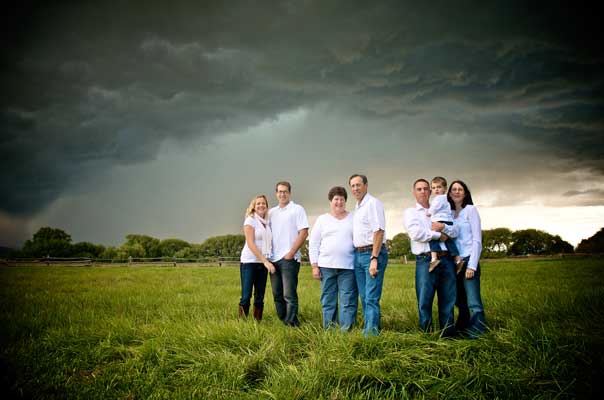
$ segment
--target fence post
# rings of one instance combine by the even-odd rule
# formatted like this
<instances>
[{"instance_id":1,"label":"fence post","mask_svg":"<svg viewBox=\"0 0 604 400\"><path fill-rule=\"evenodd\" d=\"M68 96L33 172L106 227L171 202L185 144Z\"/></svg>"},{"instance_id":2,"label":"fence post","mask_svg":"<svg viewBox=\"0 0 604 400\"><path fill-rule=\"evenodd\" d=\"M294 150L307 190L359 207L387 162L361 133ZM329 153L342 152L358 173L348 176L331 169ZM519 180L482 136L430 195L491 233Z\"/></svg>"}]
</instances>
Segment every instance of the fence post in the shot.
<instances>
[{"instance_id":1,"label":"fence post","mask_svg":"<svg viewBox=\"0 0 604 400\"><path fill-rule=\"evenodd\" d=\"M128 264L131 265L132 263L132 256L129 256L128 259Z\"/></svg>"},{"instance_id":2,"label":"fence post","mask_svg":"<svg viewBox=\"0 0 604 400\"><path fill-rule=\"evenodd\" d=\"M404 263L406 266L407 262L407 255L402 256L404 257Z\"/></svg>"}]
</instances>

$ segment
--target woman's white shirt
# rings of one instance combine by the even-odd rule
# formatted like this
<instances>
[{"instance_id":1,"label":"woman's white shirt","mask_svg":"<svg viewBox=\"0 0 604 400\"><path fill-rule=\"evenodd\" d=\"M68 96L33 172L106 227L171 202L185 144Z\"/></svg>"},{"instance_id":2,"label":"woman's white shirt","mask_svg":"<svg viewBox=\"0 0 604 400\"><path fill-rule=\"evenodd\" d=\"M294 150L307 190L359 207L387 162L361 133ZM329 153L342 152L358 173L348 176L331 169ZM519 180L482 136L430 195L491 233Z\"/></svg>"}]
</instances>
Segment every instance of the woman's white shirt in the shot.
<instances>
[{"instance_id":1,"label":"woman's white shirt","mask_svg":"<svg viewBox=\"0 0 604 400\"><path fill-rule=\"evenodd\" d=\"M309 246L309 256L311 264L317 264L323 268L354 269L353 221L352 213L348 213L346 217L340 220L328 213L318 217L310 233Z\"/></svg>"},{"instance_id":2,"label":"woman's white shirt","mask_svg":"<svg viewBox=\"0 0 604 400\"><path fill-rule=\"evenodd\" d=\"M458 235L454 240L461 257L469 257L468 266L469 269L476 270L479 262L482 248L482 237L480 217L476 208L474 205L466 205L459 213L455 219L455 211L452 212L454 224L458 227Z\"/></svg>"},{"instance_id":3,"label":"woman's white shirt","mask_svg":"<svg viewBox=\"0 0 604 400\"><path fill-rule=\"evenodd\" d=\"M243 226L245 227L246 225L250 226L254 228L254 241L256 246L258 250L262 252L263 237L262 232L265 229L262 223L252 216L245 217L245 220ZM246 242L241 253L240 261L243 263L262 263L253 253L249 247L246 240Z\"/></svg>"}]
</instances>

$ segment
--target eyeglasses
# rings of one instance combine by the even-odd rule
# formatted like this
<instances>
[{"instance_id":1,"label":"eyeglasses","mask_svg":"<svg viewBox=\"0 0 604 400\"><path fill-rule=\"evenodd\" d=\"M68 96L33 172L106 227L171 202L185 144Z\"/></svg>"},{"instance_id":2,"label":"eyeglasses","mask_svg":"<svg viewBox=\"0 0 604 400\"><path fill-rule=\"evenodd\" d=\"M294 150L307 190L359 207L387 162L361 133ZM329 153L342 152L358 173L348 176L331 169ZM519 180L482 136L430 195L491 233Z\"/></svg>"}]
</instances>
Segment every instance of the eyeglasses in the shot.
<instances>
[{"instance_id":1,"label":"eyeglasses","mask_svg":"<svg viewBox=\"0 0 604 400\"><path fill-rule=\"evenodd\" d=\"M286 194L290 192L286 190L285 191L281 190L280 190L276 192L279 194Z\"/></svg>"}]
</instances>

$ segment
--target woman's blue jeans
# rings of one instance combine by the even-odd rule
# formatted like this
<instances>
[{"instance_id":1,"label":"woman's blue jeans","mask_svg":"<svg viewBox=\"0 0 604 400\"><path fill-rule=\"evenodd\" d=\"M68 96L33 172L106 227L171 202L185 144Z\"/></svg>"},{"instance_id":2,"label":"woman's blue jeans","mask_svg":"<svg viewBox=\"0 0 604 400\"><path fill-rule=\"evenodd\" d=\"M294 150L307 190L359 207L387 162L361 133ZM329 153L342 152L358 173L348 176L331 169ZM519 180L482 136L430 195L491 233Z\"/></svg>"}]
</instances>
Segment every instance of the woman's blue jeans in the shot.
<instances>
[{"instance_id":1,"label":"woman's blue jeans","mask_svg":"<svg viewBox=\"0 0 604 400\"><path fill-rule=\"evenodd\" d=\"M388 253L385 246L382 246L378 259L378 274L374 279L369 273L371 251L354 252L354 268L358 290L361 300L362 308L364 319L363 334L366 336L374 336L378 334L381 328L380 303L384 276L388 260Z\"/></svg>"},{"instance_id":2,"label":"woman's blue jeans","mask_svg":"<svg viewBox=\"0 0 604 400\"><path fill-rule=\"evenodd\" d=\"M356 320L358 305L358 293L354 270L350 269L326 268L321 267L321 300L324 328L328 329L339 324L343 332L351 329Z\"/></svg>"},{"instance_id":3,"label":"woman's blue jeans","mask_svg":"<svg viewBox=\"0 0 604 400\"><path fill-rule=\"evenodd\" d=\"M486 327L486 321L483 304L481 299L480 288L480 266L479 264L472 279L465 279L466 266L457 276L457 298L456 305L458 308L458 316L456 324L457 331L471 338L474 338L483 333ZM470 257L465 257L466 265Z\"/></svg>"},{"instance_id":4,"label":"woman's blue jeans","mask_svg":"<svg viewBox=\"0 0 604 400\"><path fill-rule=\"evenodd\" d=\"M242 294L241 293L240 305L249 307L253 291L254 299L254 307L264 307L264 298L268 271L262 263L241 263L240 266L241 290Z\"/></svg>"}]
</instances>

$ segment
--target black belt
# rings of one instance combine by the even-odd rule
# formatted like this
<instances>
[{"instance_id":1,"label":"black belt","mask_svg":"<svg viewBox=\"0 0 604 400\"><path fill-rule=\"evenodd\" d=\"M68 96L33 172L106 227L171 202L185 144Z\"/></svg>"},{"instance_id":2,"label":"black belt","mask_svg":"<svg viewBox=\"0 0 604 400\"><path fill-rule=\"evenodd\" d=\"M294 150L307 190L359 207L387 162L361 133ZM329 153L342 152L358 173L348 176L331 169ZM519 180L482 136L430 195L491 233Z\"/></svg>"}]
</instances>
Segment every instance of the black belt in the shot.
<instances>
[{"instance_id":1,"label":"black belt","mask_svg":"<svg viewBox=\"0 0 604 400\"><path fill-rule=\"evenodd\" d=\"M438 258L440 258L449 255L449 252L447 251L438 251L437 253L436 251L437 257ZM426 252L425 253L421 253L417 256L431 256L431 252Z\"/></svg>"},{"instance_id":2,"label":"black belt","mask_svg":"<svg viewBox=\"0 0 604 400\"><path fill-rule=\"evenodd\" d=\"M355 247L355 251L358 252L369 252L373 250L373 245L369 245L365 246ZM382 247L384 246L382 243ZM380 249L381 251L381 246Z\"/></svg>"}]
</instances>

